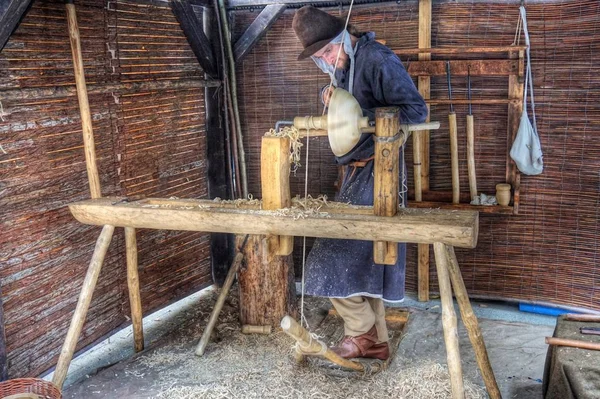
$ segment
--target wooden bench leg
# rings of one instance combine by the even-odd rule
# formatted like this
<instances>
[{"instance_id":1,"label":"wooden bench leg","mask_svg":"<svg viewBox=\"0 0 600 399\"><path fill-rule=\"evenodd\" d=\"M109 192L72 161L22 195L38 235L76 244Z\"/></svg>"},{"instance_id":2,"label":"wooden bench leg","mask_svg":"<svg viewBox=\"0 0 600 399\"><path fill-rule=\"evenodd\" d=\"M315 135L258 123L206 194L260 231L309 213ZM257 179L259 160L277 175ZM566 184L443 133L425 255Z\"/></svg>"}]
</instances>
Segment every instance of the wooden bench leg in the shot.
<instances>
[{"instance_id":1,"label":"wooden bench leg","mask_svg":"<svg viewBox=\"0 0 600 399\"><path fill-rule=\"evenodd\" d=\"M141 352L144 348L143 325L143 316L140 293L140 289L138 269L138 259L136 233L135 228L125 227L126 256L127 262L127 278L133 329L134 345L135 352Z\"/></svg>"},{"instance_id":2,"label":"wooden bench leg","mask_svg":"<svg viewBox=\"0 0 600 399\"><path fill-rule=\"evenodd\" d=\"M102 265L114 232L114 226L109 225L105 225L96 243L95 249L86 274L75 311L57 363L52 382L61 390L78 340L80 335L98 278Z\"/></svg>"},{"instance_id":3,"label":"wooden bench leg","mask_svg":"<svg viewBox=\"0 0 600 399\"><path fill-rule=\"evenodd\" d=\"M442 320L449 372L453 399L464 399L464 389L460 357L457 327L457 318L454 310L451 285L448 270L448 260L443 243L434 243L434 249L442 309Z\"/></svg>"},{"instance_id":4,"label":"wooden bench leg","mask_svg":"<svg viewBox=\"0 0 600 399\"><path fill-rule=\"evenodd\" d=\"M473 311L460 270L453 247L444 244L444 251L448 260L448 268L452 284L460 310L462 320L467 330L469 338L474 349L475 354L478 366L487 389L490 399L500 399L501 395L490 363L482 334L478 324L478 320Z\"/></svg>"}]
</instances>

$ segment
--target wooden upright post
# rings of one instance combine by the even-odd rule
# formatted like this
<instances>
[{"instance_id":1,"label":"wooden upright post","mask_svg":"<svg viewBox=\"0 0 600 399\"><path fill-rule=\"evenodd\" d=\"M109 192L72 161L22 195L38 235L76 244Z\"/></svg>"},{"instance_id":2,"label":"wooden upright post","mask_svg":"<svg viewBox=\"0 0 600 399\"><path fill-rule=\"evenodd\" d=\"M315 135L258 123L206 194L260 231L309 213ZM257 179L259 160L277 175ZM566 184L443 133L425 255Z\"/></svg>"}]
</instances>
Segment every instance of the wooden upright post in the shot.
<instances>
[{"instance_id":1,"label":"wooden upright post","mask_svg":"<svg viewBox=\"0 0 600 399\"><path fill-rule=\"evenodd\" d=\"M57 363L52 382L61 390L67 374L69 366L75 350L87 313L103 262L112 238L115 226L109 225L105 225L96 243L95 249L86 274L83 285L73 317Z\"/></svg>"},{"instance_id":2,"label":"wooden upright post","mask_svg":"<svg viewBox=\"0 0 600 399\"><path fill-rule=\"evenodd\" d=\"M460 358L457 324L457 319L453 304L452 291L449 275L448 260L445 250L445 245L441 243L434 243L435 258L439 284L440 296L442 307L442 320L447 357L447 361L450 378L453 399L464 399L464 388Z\"/></svg>"},{"instance_id":3,"label":"wooden upright post","mask_svg":"<svg viewBox=\"0 0 600 399\"><path fill-rule=\"evenodd\" d=\"M262 199L262 206L264 210L275 210L291 206L291 199L289 179L290 167L290 139L285 137L263 137L261 147L261 177ZM290 255L293 250L294 236L275 236L270 238L269 243L274 246L273 250L276 255Z\"/></svg>"},{"instance_id":4,"label":"wooden upright post","mask_svg":"<svg viewBox=\"0 0 600 399\"><path fill-rule=\"evenodd\" d=\"M139 285L138 260L136 233L135 228L125 227L126 256L127 260L127 276L132 322L135 352L141 352L144 348L143 325L143 315L142 308Z\"/></svg>"},{"instance_id":5,"label":"wooden upright post","mask_svg":"<svg viewBox=\"0 0 600 399\"><path fill-rule=\"evenodd\" d=\"M101 198L101 193L100 182L97 168L93 130L84 72L79 30L77 20L76 10L72 0L67 0L66 8L67 12L68 29L71 46L75 78L79 103L82 126L86 166L91 195L91 198Z\"/></svg>"},{"instance_id":6,"label":"wooden upright post","mask_svg":"<svg viewBox=\"0 0 600 399\"><path fill-rule=\"evenodd\" d=\"M399 202L399 153L400 149L399 122L399 110L395 107L376 108L375 144L374 201L374 214L380 216L393 216L397 214ZM373 261L379 264L394 265L397 260L398 243L393 242L374 241Z\"/></svg>"},{"instance_id":7,"label":"wooden upright post","mask_svg":"<svg viewBox=\"0 0 600 399\"><path fill-rule=\"evenodd\" d=\"M413 134L413 150L415 201L419 202L422 201L422 191L429 191L429 131L423 131L418 134ZM429 301L429 244L418 244L418 301ZM432 0L419 0L419 21L418 48L431 48L431 32ZM430 99L430 76L418 76L418 90L425 100ZM419 53L418 58L421 61L431 60L431 53ZM429 121L430 117L428 112L427 121Z\"/></svg>"}]
</instances>

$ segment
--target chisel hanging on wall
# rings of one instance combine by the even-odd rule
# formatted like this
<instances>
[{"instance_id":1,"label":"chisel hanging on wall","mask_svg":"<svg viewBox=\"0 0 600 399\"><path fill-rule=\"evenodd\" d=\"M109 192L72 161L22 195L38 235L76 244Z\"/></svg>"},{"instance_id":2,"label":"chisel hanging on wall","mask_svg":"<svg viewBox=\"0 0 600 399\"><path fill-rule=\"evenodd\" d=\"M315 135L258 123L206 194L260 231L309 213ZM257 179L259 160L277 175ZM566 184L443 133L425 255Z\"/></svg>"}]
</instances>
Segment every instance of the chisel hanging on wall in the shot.
<instances>
[{"instance_id":1,"label":"chisel hanging on wall","mask_svg":"<svg viewBox=\"0 0 600 399\"><path fill-rule=\"evenodd\" d=\"M450 145L451 157L452 187L452 200L453 204L458 204L460 200L459 165L458 160L458 154L457 127L456 114L455 114L452 102L451 79L450 66L450 62L447 60L446 69L447 75L448 93L450 105L449 122Z\"/></svg>"},{"instance_id":2,"label":"chisel hanging on wall","mask_svg":"<svg viewBox=\"0 0 600 399\"><path fill-rule=\"evenodd\" d=\"M471 93L470 66L468 66L467 80L468 114L466 118L467 134L467 154L468 176L470 192L470 198L472 202L477 195L477 189L475 165L474 146L474 120L472 112Z\"/></svg>"}]
</instances>

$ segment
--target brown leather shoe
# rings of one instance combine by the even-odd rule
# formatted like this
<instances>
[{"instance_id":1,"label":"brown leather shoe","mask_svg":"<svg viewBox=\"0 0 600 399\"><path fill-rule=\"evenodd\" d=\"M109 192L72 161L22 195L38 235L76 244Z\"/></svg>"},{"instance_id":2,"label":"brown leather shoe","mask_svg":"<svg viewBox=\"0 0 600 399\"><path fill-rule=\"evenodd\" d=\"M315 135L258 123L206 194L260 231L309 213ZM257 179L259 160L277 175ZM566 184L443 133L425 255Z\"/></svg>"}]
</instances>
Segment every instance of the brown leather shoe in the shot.
<instances>
[{"instance_id":1,"label":"brown leather shoe","mask_svg":"<svg viewBox=\"0 0 600 399\"><path fill-rule=\"evenodd\" d=\"M375 346L379 347L373 353L382 356L384 348L380 344L376 344L377 340L377 331L374 325L368 332L355 337L350 336L346 336L335 346L330 349L340 356L347 359L358 357L375 357L373 356L366 356L371 348ZM387 351L389 357L389 348Z\"/></svg>"},{"instance_id":2,"label":"brown leather shoe","mask_svg":"<svg viewBox=\"0 0 600 399\"><path fill-rule=\"evenodd\" d=\"M361 357L368 358L373 358L381 360L387 360L390 355L388 342L381 342L383 343L376 344L370 347Z\"/></svg>"}]
</instances>

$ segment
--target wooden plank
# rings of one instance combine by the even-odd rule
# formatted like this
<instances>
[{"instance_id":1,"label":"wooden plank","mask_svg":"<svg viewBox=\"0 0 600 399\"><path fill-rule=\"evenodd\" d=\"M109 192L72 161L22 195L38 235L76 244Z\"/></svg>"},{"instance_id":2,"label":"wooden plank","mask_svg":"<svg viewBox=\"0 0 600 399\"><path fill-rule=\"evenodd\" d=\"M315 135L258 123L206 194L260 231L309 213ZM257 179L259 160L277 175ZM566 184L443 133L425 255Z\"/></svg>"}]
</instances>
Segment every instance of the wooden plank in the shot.
<instances>
[{"instance_id":1,"label":"wooden plank","mask_svg":"<svg viewBox=\"0 0 600 399\"><path fill-rule=\"evenodd\" d=\"M290 170L290 139L286 137L263 137L261 144L261 178L262 200L262 209L267 210L274 210L291 207L291 199L289 178ZM286 256L292 254L293 248L294 236L278 236L273 238L274 246L273 250L274 254Z\"/></svg>"},{"instance_id":2,"label":"wooden plank","mask_svg":"<svg viewBox=\"0 0 600 399\"><path fill-rule=\"evenodd\" d=\"M4 48L10 37L26 13L31 2L31 0L4 0L0 2L0 51Z\"/></svg>"},{"instance_id":3,"label":"wooden plank","mask_svg":"<svg viewBox=\"0 0 600 399\"><path fill-rule=\"evenodd\" d=\"M381 138L390 138L402 134L399 130L399 109L395 107L376 108L376 113L374 161L374 214L380 216L394 216L397 212L399 204L399 151L401 142L400 138L390 142L379 140ZM397 243L378 241L373 243L373 261L378 264L392 265L396 264L398 248Z\"/></svg>"},{"instance_id":4,"label":"wooden plank","mask_svg":"<svg viewBox=\"0 0 600 399\"><path fill-rule=\"evenodd\" d=\"M236 63L240 62L252 49L267 32L285 10L287 6L284 4L270 4L265 7L246 30L240 38L236 42L234 46L234 58Z\"/></svg>"},{"instance_id":5,"label":"wooden plank","mask_svg":"<svg viewBox=\"0 0 600 399\"><path fill-rule=\"evenodd\" d=\"M498 59L496 60L453 60L449 61L453 76L466 76L469 69L472 76L507 76L519 74L519 65L518 60L507 59ZM432 61L412 61L406 66L408 73L412 76L446 76L446 65L447 61L436 60Z\"/></svg>"},{"instance_id":6,"label":"wooden plank","mask_svg":"<svg viewBox=\"0 0 600 399\"><path fill-rule=\"evenodd\" d=\"M135 202L127 203L118 198L106 198L76 202L68 206L76 219L82 223L96 225L110 224L125 227L192 231L225 232L238 234L285 235L347 239L417 243L427 243L440 242L459 247L474 248L477 242L478 228L478 211L451 211L431 209L400 209L396 216L390 217L353 213L326 213L322 208L320 213L313 215L304 214L302 219L293 214L283 215L273 211L201 206L212 201L197 200L197 206L146 205ZM167 204L169 199L163 199Z\"/></svg>"},{"instance_id":7,"label":"wooden plank","mask_svg":"<svg viewBox=\"0 0 600 399\"><path fill-rule=\"evenodd\" d=\"M197 59L205 73L214 78L218 78L218 73L217 64L210 44L202 28L203 24L198 19L190 3L185 0L172 0L171 5L173 13L180 24L181 28L187 39Z\"/></svg>"}]
</instances>

